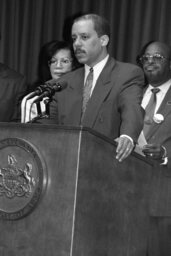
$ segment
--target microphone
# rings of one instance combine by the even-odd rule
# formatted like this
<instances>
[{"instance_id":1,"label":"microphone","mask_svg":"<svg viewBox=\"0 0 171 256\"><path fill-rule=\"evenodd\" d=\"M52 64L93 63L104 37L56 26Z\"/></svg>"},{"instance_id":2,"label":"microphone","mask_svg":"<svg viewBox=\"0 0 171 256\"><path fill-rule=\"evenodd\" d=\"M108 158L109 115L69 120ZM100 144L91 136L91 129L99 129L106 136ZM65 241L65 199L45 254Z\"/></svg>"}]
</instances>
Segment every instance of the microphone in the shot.
<instances>
[{"instance_id":1,"label":"microphone","mask_svg":"<svg viewBox=\"0 0 171 256\"><path fill-rule=\"evenodd\" d=\"M39 96L35 99L33 103L37 103L43 99L45 97L52 97L56 92L60 92L61 91L67 87L67 82L65 81L58 82L55 80L53 80L53 84L51 83L48 84L50 85L46 87L44 92ZM50 81L52 81L51 79Z\"/></svg>"},{"instance_id":2,"label":"microphone","mask_svg":"<svg viewBox=\"0 0 171 256\"><path fill-rule=\"evenodd\" d=\"M51 79L52 80L48 80L46 83L45 81L45 84L38 86L35 91L31 93L27 96L27 100L28 100L36 96L37 96L41 95L45 90L46 92L46 90L50 85L50 87L54 85L56 85L57 80L55 79Z\"/></svg>"},{"instance_id":3,"label":"microphone","mask_svg":"<svg viewBox=\"0 0 171 256\"><path fill-rule=\"evenodd\" d=\"M49 85L43 84L45 85L40 85L40 86L36 88L36 90L28 95L27 100L28 100L36 96L38 96L42 94L46 89L48 86Z\"/></svg>"}]
</instances>

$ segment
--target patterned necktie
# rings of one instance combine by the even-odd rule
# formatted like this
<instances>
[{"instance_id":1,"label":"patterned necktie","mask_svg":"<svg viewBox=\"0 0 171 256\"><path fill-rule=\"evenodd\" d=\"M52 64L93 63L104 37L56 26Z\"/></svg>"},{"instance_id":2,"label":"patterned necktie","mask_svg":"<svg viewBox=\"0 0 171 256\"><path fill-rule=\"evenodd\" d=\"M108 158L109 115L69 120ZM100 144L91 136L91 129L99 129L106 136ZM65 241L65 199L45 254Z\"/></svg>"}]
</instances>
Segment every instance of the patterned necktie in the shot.
<instances>
[{"instance_id":1,"label":"patterned necktie","mask_svg":"<svg viewBox=\"0 0 171 256\"><path fill-rule=\"evenodd\" d=\"M87 104L89 100L91 95L91 91L93 83L93 68L90 68L90 70L86 79L86 80L83 91L83 95L82 110L82 118L84 114L87 106Z\"/></svg>"},{"instance_id":2,"label":"patterned necktie","mask_svg":"<svg viewBox=\"0 0 171 256\"><path fill-rule=\"evenodd\" d=\"M148 133L150 129L151 125L153 122L153 118L155 110L157 99L156 94L161 90L158 88L155 88L151 89L152 93L151 97L145 109L145 114L144 123L143 132L145 137L147 138Z\"/></svg>"}]
</instances>

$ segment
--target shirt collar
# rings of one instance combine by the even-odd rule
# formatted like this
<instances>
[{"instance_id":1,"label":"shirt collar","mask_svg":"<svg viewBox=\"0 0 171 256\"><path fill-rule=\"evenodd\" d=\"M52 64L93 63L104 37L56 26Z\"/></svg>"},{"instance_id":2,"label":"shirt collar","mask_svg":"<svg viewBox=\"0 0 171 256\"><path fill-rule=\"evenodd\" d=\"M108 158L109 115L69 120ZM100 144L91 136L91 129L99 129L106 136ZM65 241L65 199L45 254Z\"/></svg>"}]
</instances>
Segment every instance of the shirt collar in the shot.
<instances>
[{"instance_id":1,"label":"shirt collar","mask_svg":"<svg viewBox=\"0 0 171 256\"><path fill-rule=\"evenodd\" d=\"M95 79L96 78L96 74L98 77L101 72L103 68L107 62L109 57L109 53L105 58L96 64L93 68L94 74ZM91 67L86 64L85 65L85 77L87 77L87 73L88 74Z\"/></svg>"},{"instance_id":2,"label":"shirt collar","mask_svg":"<svg viewBox=\"0 0 171 256\"><path fill-rule=\"evenodd\" d=\"M161 85L156 88L160 88L160 90L162 93L166 93L170 87L171 85L171 79L170 79ZM149 84L148 89L146 90L151 91L151 89L155 88L153 86Z\"/></svg>"}]
</instances>

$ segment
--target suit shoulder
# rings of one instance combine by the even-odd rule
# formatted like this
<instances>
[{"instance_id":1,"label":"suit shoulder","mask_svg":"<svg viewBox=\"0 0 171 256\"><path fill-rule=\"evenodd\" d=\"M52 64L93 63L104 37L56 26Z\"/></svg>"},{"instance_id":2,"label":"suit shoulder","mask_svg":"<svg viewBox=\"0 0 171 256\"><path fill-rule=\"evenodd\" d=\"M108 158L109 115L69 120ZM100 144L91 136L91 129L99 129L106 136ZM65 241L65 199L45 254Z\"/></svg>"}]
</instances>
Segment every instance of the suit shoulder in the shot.
<instances>
[{"instance_id":1,"label":"suit shoulder","mask_svg":"<svg viewBox=\"0 0 171 256\"><path fill-rule=\"evenodd\" d=\"M24 76L22 75L18 72L13 69L2 63L0 63L0 77L4 77L5 79L5 77L9 79L24 79Z\"/></svg>"},{"instance_id":2,"label":"suit shoulder","mask_svg":"<svg viewBox=\"0 0 171 256\"><path fill-rule=\"evenodd\" d=\"M82 67L79 68L73 71L69 72L68 73L63 75L61 80L65 81L64 80L71 82L73 79L74 81L78 78L83 77L84 72L84 68Z\"/></svg>"},{"instance_id":3,"label":"suit shoulder","mask_svg":"<svg viewBox=\"0 0 171 256\"><path fill-rule=\"evenodd\" d=\"M128 75L128 76L131 75L138 76L136 75L143 77L144 80L144 73L142 69L137 65L131 63L116 61L116 66L117 66L119 71L123 74Z\"/></svg>"},{"instance_id":4,"label":"suit shoulder","mask_svg":"<svg viewBox=\"0 0 171 256\"><path fill-rule=\"evenodd\" d=\"M67 73L65 76L67 77L71 77L77 75L83 74L84 72L84 67L79 67L81 68L78 68L72 71Z\"/></svg>"},{"instance_id":5,"label":"suit shoulder","mask_svg":"<svg viewBox=\"0 0 171 256\"><path fill-rule=\"evenodd\" d=\"M126 62L124 62L116 61L116 64L122 68L124 69L131 70L141 70L139 71L144 72L142 70L138 65Z\"/></svg>"}]
</instances>

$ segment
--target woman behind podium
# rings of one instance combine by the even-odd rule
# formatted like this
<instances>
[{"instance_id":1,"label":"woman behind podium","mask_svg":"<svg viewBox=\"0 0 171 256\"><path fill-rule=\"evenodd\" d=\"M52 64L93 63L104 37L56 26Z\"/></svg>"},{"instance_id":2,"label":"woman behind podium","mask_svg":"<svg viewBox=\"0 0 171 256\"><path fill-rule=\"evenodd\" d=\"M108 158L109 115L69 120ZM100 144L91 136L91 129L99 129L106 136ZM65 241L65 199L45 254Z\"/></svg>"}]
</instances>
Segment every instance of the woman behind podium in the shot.
<instances>
[{"instance_id":1,"label":"woman behind podium","mask_svg":"<svg viewBox=\"0 0 171 256\"><path fill-rule=\"evenodd\" d=\"M73 52L72 47L69 43L65 41L60 41L54 40L49 42L43 46L40 52L39 59L39 67L38 71L39 77L38 81L31 87L30 93L23 98L21 106L21 122L24 123L29 122L36 118L40 118L48 113L48 109L49 98L45 98L39 103L33 103L37 96L31 97L32 92L36 90L40 85L44 85L46 81L53 79L59 79L62 75L75 69L79 66L78 62L76 60Z\"/></svg>"}]
</instances>

